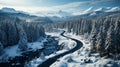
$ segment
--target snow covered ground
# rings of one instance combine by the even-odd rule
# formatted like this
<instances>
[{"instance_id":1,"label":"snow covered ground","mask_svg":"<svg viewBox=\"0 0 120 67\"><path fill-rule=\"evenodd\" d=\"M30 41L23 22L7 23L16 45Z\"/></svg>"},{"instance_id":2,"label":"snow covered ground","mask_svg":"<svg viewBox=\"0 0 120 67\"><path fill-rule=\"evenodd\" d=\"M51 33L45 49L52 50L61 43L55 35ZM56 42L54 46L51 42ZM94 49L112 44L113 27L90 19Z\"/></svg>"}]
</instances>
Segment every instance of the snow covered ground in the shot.
<instances>
[{"instance_id":1,"label":"snow covered ground","mask_svg":"<svg viewBox=\"0 0 120 67\"><path fill-rule=\"evenodd\" d=\"M82 36L77 36L71 33L65 33L65 37L66 36L79 40L83 43L83 47L80 49L76 51L75 52L64 56L59 59L49 67L104 67L105 64L108 67L112 67L112 66L117 64L118 65L119 65L119 66L117 66L115 67L119 67L120 66L120 63L120 61L115 61L115 62L111 59L107 59L103 57L100 57L98 53L95 53L90 55L90 51L91 49L90 45L89 40L85 39L84 36L80 35ZM27 67L36 67L43 62L47 60L47 59L55 56L65 52L75 47L76 43L76 42L70 39L64 37L59 34L63 31L61 30L58 32L59 31L51 33L46 32L47 35L50 35L54 37L58 37L57 40L59 41L58 45L65 45L63 46L67 48L63 48L63 49L53 53L54 54L47 55L49 56L43 56L45 55L41 53L41 56L38 58L36 58L29 62L26 66ZM1 62L3 60L7 60L9 58L14 58L15 56L19 56L23 53L19 51L18 46L19 45L16 45L14 46L9 47L4 50L5 54L2 56L0 58ZM44 42L47 40L45 39L40 42L38 42L28 43L28 49L34 51L38 49L42 49L43 47L43 42Z\"/></svg>"},{"instance_id":2,"label":"snow covered ground","mask_svg":"<svg viewBox=\"0 0 120 67\"><path fill-rule=\"evenodd\" d=\"M41 55L39 58L33 59L35 60L29 61L31 62L27 64L26 67L36 67L43 62L47 60L47 59L55 56L65 52L75 47L76 46L76 42L70 39L68 39L60 35L63 31L62 30L56 31L52 33L46 32L46 34L54 37L58 37L57 40L59 41L58 44L59 45L63 45L63 43L65 48L63 48L63 49L53 53L54 54L47 55L49 56L45 56Z\"/></svg>"},{"instance_id":3,"label":"snow covered ground","mask_svg":"<svg viewBox=\"0 0 120 67\"><path fill-rule=\"evenodd\" d=\"M83 47L80 49L71 54L69 54L59 59L57 60L59 61L57 61L50 66L51 67L104 67L105 64L106 66L110 67L113 65L108 62L111 62L114 60L108 59L103 58L105 57L101 58L98 53L92 54L91 55L92 56L89 56L90 54L90 48L91 50L89 41L82 36L77 36L71 33L65 33L65 35L69 37L74 38L81 41L83 43Z\"/></svg>"},{"instance_id":4,"label":"snow covered ground","mask_svg":"<svg viewBox=\"0 0 120 67\"><path fill-rule=\"evenodd\" d=\"M0 55L0 62L5 62L9 60L7 59L13 58L17 56L21 56L23 52L20 51L18 47L18 45L13 45L15 46L11 46L4 49L4 53L1 57ZM40 42L34 42L26 44L28 45L28 50L26 51L34 51L38 49L42 49L43 47L43 42L47 41L46 40L45 38Z\"/></svg>"},{"instance_id":5,"label":"snow covered ground","mask_svg":"<svg viewBox=\"0 0 120 67\"><path fill-rule=\"evenodd\" d=\"M112 59L107 59L103 57L100 57L98 53L95 53L90 55L90 51L91 47L90 49L90 44L88 40L83 37L85 36L77 36L71 33L65 33L66 36L80 40L83 44L83 47L82 48L78 50L73 53L66 55L59 59L49 67L104 67L106 64L106 67L113 67L111 66L118 64L116 65L119 65L114 67L119 67L120 65L120 61L116 61L115 63ZM45 61L49 58L53 57L61 53L65 53L63 52L67 51L72 48L76 45L74 41L71 40L61 36L60 33L63 31L57 32L59 31L51 33L46 32L47 35L50 35L54 37L54 36L59 37L58 40L59 40L59 44L57 45L62 45L60 44L65 43L66 47L69 47L69 49L63 49L52 54L48 56L43 56L43 55L38 58L35 59L31 61L29 65L26 67L36 67L40 64Z\"/></svg>"}]
</instances>

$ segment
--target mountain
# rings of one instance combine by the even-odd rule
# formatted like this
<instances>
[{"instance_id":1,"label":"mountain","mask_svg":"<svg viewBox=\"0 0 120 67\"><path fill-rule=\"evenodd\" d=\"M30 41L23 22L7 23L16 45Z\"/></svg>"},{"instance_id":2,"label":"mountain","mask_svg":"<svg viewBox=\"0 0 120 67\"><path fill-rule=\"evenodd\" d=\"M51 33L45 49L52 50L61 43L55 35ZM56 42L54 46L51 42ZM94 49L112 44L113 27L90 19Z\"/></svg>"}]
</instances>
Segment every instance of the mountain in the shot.
<instances>
[{"instance_id":1,"label":"mountain","mask_svg":"<svg viewBox=\"0 0 120 67\"><path fill-rule=\"evenodd\" d=\"M87 9L82 12L80 12L75 15L71 14L72 15L65 17L61 17L55 16L53 15L55 14L51 13L53 16L49 17L51 16L48 17L54 22L59 22L66 21L75 20L76 18L76 20L81 18L85 18L89 19L97 17L111 16L118 15L120 15L120 7L109 7L97 8L91 7ZM63 14L64 14L63 11L60 11L56 14L60 14L58 15Z\"/></svg>"},{"instance_id":2,"label":"mountain","mask_svg":"<svg viewBox=\"0 0 120 67\"><path fill-rule=\"evenodd\" d=\"M65 17L72 16L72 14L61 10L60 10L56 13L62 17Z\"/></svg>"},{"instance_id":3,"label":"mountain","mask_svg":"<svg viewBox=\"0 0 120 67\"><path fill-rule=\"evenodd\" d=\"M33 15L26 13L28 12L18 11L12 8L8 8L6 7L1 9L0 10L0 15L5 16L16 17L20 19L24 20L28 22L32 22L43 23L48 23L59 22L66 21L74 19L85 18L89 18L87 19L92 18L99 16L100 17L105 16L109 16L113 15L120 14L120 7L107 7L97 8L91 7L87 9L82 12L77 13L76 11L77 14L75 16L74 13L70 13L62 10L57 11L45 12L37 12L37 13Z\"/></svg>"},{"instance_id":4,"label":"mountain","mask_svg":"<svg viewBox=\"0 0 120 67\"><path fill-rule=\"evenodd\" d=\"M93 12L94 9L95 8L91 7L87 9L82 12L82 14L84 14L88 13Z\"/></svg>"},{"instance_id":5,"label":"mountain","mask_svg":"<svg viewBox=\"0 0 120 67\"><path fill-rule=\"evenodd\" d=\"M3 16L7 17L8 16L9 17L18 18L27 22L35 22L44 24L45 23L52 23L53 21L47 17L43 17L32 15L29 14L29 13L21 11L18 11L12 8L8 8L6 7L1 9L0 10L0 15Z\"/></svg>"},{"instance_id":6,"label":"mountain","mask_svg":"<svg viewBox=\"0 0 120 67\"><path fill-rule=\"evenodd\" d=\"M100 8L93 10L96 11L106 11L112 8L108 7L105 7L107 8Z\"/></svg>"},{"instance_id":7,"label":"mountain","mask_svg":"<svg viewBox=\"0 0 120 67\"><path fill-rule=\"evenodd\" d=\"M55 17L56 15L56 17L63 18L67 17L72 16L72 14L68 12L61 10L57 11L53 11L49 12L39 12L35 13L35 15L40 16Z\"/></svg>"},{"instance_id":8,"label":"mountain","mask_svg":"<svg viewBox=\"0 0 120 67\"><path fill-rule=\"evenodd\" d=\"M110 9L105 12L109 12L120 11L120 8L118 7L114 7Z\"/></svg>"},{"instance_id":9,"label":"mountain","mask_svg":"<svg viewBox=\"0 0 120 67\"><path fill-rule=\"evenodd\" d=\"M105 8L99 8L95 9L93 8L89 8L84 11L80 14L76 15L73 17L71 18L89 18L87 19L99 16L100 17L105 16L109 16L113 15L120 14L120 7L107 7Z\"/></svg>"},{"instance_id":10,"label":"mountain","mask_svg":"<svg viewBox=\"0 0 120 67\"><path fill-rule=\"evenodd\" d=\"M10 8L5 7L1 9L3 12L7 12L14 13L18 13L18 11L14 10L16 9Z\"/></svg>"}]
</instances>

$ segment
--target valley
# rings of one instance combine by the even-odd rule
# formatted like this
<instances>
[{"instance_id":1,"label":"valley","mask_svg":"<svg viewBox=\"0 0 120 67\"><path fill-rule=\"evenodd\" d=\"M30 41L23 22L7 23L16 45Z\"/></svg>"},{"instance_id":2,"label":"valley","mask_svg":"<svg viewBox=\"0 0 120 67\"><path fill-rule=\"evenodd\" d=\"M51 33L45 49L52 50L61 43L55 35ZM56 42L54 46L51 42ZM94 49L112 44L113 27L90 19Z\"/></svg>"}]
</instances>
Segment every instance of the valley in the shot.
<instances>
[{"instance_id":1,"label":"valley","mask_svg":"<svg viewBox=\"0 0 120 67\"><path fill-rule=\"evenodd\" d=\"M66 1L60 0L55 1L49 0L40 0L36 1L30 0L17 0L13 2L12 0L0 0L0 67L120 67L120 1L118 0L64 0Z\"/></svg>"}]
</instances>

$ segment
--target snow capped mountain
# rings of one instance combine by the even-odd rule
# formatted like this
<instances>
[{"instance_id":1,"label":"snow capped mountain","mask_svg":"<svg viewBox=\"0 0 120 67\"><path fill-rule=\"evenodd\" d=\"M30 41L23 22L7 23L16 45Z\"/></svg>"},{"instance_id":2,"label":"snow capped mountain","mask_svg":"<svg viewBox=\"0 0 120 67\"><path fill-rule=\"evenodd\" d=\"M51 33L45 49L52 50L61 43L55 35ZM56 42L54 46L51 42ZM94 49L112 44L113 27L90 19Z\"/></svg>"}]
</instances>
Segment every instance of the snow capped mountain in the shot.
<instances>
[{"instance_id":1,"label":"snow capped mountain","mask_svg":"<svg viewBox=\"0 0 120 67\"><path fill-rule=\"evenodd\" d=\"M56 13L58 14L62 17L65 17L73 15L72 14L61 10L58 12Z\"/></svg>"},{"instance_id":2,"label":"snow capped mountain","mask_svg":"<svg viewBox=\"0 0 120 67\"><path fill-rule=\"evenodd\" d=\"M109 12L120 11L120 7L114 7L110 9L105 12Z\"/></svg>"},{"instance_id":3,"label":"snow capped mountain","mask_svg":"<svg viewBox=\"0 0 120 67\"><path fill-rule=\"evenodd\" d=\"M43 16L54 17L54 16L62 18L63 17L72 16L72 14L68 12L61 10L57 11L53 11L49 12L38 12L34 15L41 16Z\"/></svg>"},{"instance_id":4,"label":"snow capped mountain","mask_svg":"<svg viewBox=\"0 0 120 67\"><path fill-rule=\"evenodd\" d=\"M93 11L93 7L91 7L83 11L83 14L89 13Z\"/></svg>"},{"instance_id":5,"label":"snow capped mountain","mask_svg":"<svg viewBox=\"0 0 120 67\"><path fill-rule=\"evenodd\" d=\"M14 13L19 13L30 14L28 13L23 11L15 10L14 8L2 7L4 8L0 9L1 12Z\"/></svg>"},{"instance_id":6,"label":"snow capped mountain","mask_svg":"<svg viewBox=\"0 0 120 67\"><path fill-rule=\"evenodd\" d=\"M83 10L85 11L79 12L69 12L62 10L56 10L43 12L41 11L33 13L29 13L29 16L30 15L34 15L44 17L53 17L64 18L75 16L80 15L91 16L101 14L107 12L111 12L120 11L120 7L99 7L101 8L90 7L90 8ZM22 11L18 11L12 8L9 8L5 7L1 9L0 10L0 11L4 12L13 13L21 13L28 14L28 13ZM56 19L57 18L55 18L55 19Z\"/></svg>"},{"instance_id":7,"label":"snow capped mountain","mask_svg":"<svg viewBox=\"0 0 120 67\"><path fill-rule=\"evenodd\" d=\"M105 13L112 12L120 11L120 7L108 7L100 8L96 8L96 9L92 7L89 8L85 10L80 14L78 15L86 15L88 16L91 15L89 16L101 14Z\"/></svg>"},{"instance_id":8,"label":"snow capped mountain","mask_svg":"<svg viewBox=\"0 0 120 67\"><path fill-rule=\"evenodd\" d=\"M5 7L0 10L4 12L15 13L19 13L19 11L16 11L16 10L12 8Z\"/></svg>"},{"instance_id":9,"label":"snow capped mountain","mask_svg":"<svg viewBox=\"0 0 120 67\"><path fill-rule=\"evenodd\" d=\"M23 11L19 11L14 9L15 8L9 8L5 7L5 8L0 9L0 15L3 16L8 17L6 16L11 17L16 18L16 17L20 19L21 20L23 20L27 22L32 22L44 24L47 23L52 23L53 22L50 18L46 17L44 17L33 15Z\"/></svg>"},{"instance_id":10,"label":"snow capped mountain","mask_svg":"<svg viewBox=\"0 0 120 67\"><path fill-rule=\"evenodd\" d=\"M99 8L97 9L93 10L95 11L105 11L111 9L109 8Z\"/></svg>"},{"instance_id":11,"label":"snow capped mountain","mask_svg":"<svg viewBox=\"0 0 120 67\"><path fill-rule=\"evenodd\" d=\"M120 11L120 8L118 7L108 7L104 8L99 8L93 11L100 11L109 12Z\"/></svg>"}]
</instances>

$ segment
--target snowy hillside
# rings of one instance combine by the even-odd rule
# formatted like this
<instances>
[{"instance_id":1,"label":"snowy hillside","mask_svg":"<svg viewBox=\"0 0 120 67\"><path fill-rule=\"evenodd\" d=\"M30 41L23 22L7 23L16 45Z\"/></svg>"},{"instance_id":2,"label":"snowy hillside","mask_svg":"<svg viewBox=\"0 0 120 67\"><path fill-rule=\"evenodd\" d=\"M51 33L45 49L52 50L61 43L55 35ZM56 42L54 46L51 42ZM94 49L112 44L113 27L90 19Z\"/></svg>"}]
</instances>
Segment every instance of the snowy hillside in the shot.
<instances>
[{"instance_id":1,"label":"snowy hillside","mask_svg":"<svg viewBox=\"0 0 120 67\"><path fill-rule=\"evenodd\" d=\"M85 37L81 36L78 36L74 35L71 33L66 33L65 35L79 40L82 41L83 45L84 44L82 48L78 50L71 54L69 54L59 59L57 60L59 61L57 61L50 66L51 67L91 67L89 66L94 67L98 67L103 66L101 67L106 66L114 66L112 64L108 64L108 63L114 61L110 59L101 58L98 53L94 53L90 55L90 51L91 49L89 41L83 38Z\"/></svg>"},{"instance_id":2,"label":"snowy hillside","mask_svg":"<svg viewBox=\"0 0 120 67\"><path fill-rule=\"evenodd\" d=\"M88 14L93 15L97 15L97 12L104 13L110 12L114 12L118 11L119 12L120 11L120 7L109 7L97 8L91 7L81 12L76 14L77 13L73 13L74 16L74 14L77 15L84 15Z\"/></svg>"}]
</instances>

